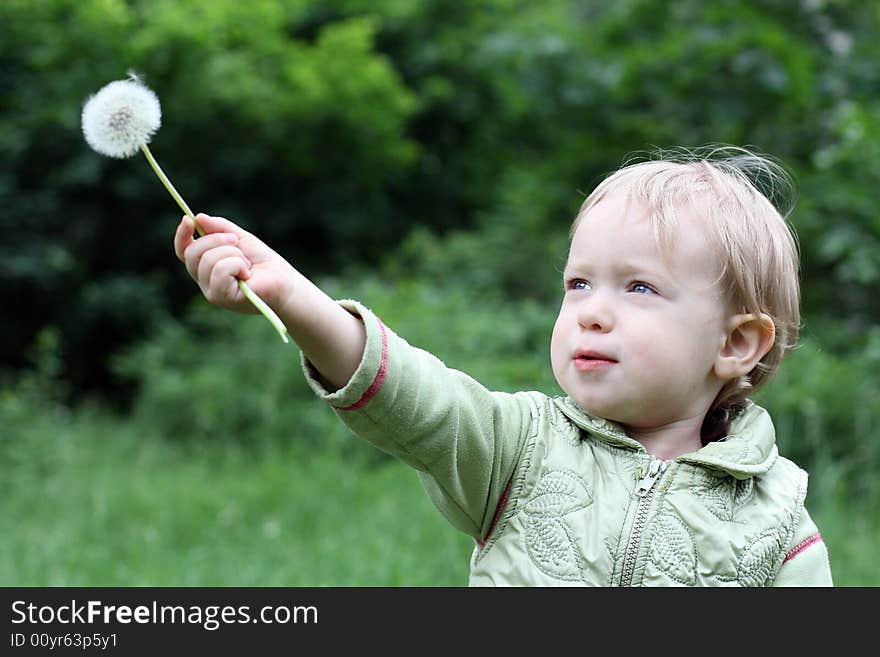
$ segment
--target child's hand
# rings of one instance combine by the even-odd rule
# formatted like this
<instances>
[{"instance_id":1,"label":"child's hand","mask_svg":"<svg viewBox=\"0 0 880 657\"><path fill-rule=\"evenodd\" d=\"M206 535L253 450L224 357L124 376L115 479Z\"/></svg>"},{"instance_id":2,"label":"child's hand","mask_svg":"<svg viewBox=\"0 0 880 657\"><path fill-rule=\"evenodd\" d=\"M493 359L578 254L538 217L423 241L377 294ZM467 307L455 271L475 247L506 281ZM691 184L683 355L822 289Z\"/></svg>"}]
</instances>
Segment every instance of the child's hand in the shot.
<instances>
[{"instance_id":1,"label":"child's hand","mask_svg":"<svg viewBox=\"0 0 880 657\"><path fill-rule=\"evenodd\" d=\"M240 290L237 279L247 281L249 287L269 305L275 308L282 297L285 284L289 281L292 268L285 260L256 237L226 219L199 213L197 219L205 234L194 240L194 222L184 215L174 237L175 254L185 265L192 278L196 281L207 300L216 305L233 311L252 314L258 312Z\"/></svg>"},{"instance_id":2,"label":"child's hand","mask_svg":"<svg viewBox=\"0 0 880 657\"><path fill-rule=\"evenodd\" d=\"M366 342L366 332L362 320L343 308L259 239L226 219L199 213L196 218L205 234L194 240L194 222L187 217L183 217L174 237L175 252L208 300L215 305L242 313L259 312L241 291L237 279L246 280L248 287L276 312L292 338L333 391L346 385L362 360Z\"/></svg>"}]
</instances>

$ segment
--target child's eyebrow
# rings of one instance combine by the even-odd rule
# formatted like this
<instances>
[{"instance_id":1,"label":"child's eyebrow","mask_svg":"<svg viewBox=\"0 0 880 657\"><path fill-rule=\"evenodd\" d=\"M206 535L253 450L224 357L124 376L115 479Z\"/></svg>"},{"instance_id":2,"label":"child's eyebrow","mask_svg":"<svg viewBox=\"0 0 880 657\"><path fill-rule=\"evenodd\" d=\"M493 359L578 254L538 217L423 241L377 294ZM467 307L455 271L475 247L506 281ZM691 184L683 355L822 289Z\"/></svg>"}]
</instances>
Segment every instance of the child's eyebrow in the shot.
<instances>
[{"instance_id":1,"label":"child's eyebrow","mask_svg":"<svg viewBox=\"0 0 880 657\"><path fill-rule=\"evenodd\" d=\"M636 261L624 261L615 264L612 268L615 275L622 276L628 276L632 275L652 278L664 283L671 283L671 278L664 268L656 263L652 263ZM564 278L577 274L589 275L592 271L592 267L590 263L585 261L568 262L563 273Z\"/></svg>"}]
</instances>

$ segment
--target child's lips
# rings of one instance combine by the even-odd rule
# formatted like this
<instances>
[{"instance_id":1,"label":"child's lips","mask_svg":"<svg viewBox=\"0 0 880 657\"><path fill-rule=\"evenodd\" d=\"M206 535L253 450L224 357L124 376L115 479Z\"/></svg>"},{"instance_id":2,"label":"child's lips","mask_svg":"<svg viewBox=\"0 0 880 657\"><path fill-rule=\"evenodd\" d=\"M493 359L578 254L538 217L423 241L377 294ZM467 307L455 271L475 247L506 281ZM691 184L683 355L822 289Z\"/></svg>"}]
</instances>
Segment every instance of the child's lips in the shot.
<instances>
[{"instance_id":1,"label":"child's lips","mask_svg":"<svg viewBox=\"0 0 880 657\"><path fill-rule=\"evenodd\" d=\"M617 361L598 359L576 358L574 360L574 367L579 370L584 371L591 371L609 368L614 365Z\"/></svg>"},{"instance_id":2,"label":"child's lips","mask_svg":"<svg viewBox=\"0 0 880 657\"><path fill-rule=\"evenodd\" d=\"M582 371L592 371L601 369L605 369L617 363L617 361L605 355L598 352L587 350L576 351L573 361L575 368Z\"/></svg>"}]
</instances>

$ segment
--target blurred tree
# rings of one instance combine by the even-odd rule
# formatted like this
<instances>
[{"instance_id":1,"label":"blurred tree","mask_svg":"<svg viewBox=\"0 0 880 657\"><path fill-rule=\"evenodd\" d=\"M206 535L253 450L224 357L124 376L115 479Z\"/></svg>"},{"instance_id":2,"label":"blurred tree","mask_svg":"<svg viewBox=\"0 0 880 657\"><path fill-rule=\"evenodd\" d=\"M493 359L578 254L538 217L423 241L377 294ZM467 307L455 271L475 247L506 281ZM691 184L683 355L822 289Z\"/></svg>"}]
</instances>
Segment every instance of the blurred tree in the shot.
<instances>
[{"instance_id":1,"label":"blurred tree","mask_svg":"<svg viewBox=\"0 0 880 657\"><path fill-rule=\"evenodd\" d=\"M873 197L878 175L878 10L875 4L844 0L729 0L723 1L599 0L423 0L253 0L244 4L228 0L6 0L0 8L0 224L6 233L0 252L4 307L15 309L14 321L0 326L0 362L19 367L39 328L57 326L67 377L78 387L104 383L106 357L121 345L149 333L156 317L178 312L196 291L169 251L177 211L144 163L104 160L86 148L79 131L79 111L86 96L133 67L162 99L165 121L153 149L192 207L235 218L313 275L360 263L381 264L387 275L424 277L469 288L486 297L528 297L555 304L568 227L583 196L629 152L650 147L725 142L749 144L780 157L797 175L801 201L792 218L802 237L805 306L813 327L843 336L837 318L846 317L847 329L877 323L880 225ZM858 340L839 339L840 349L858 348Z\"/></svg>"},{"instance_id":2,"label":"blurred tree","mask_svg":"<svg viewBox=\"0 0 880 657\"><path fill-rule=\"evenodd\" d=\"M1 362L22 366L22 351L42 325L58 325L68 375L79 386L103 382L107 356L123 343L147 334L155 318L189 300L194 291L169 248L178 212L144 161L119 162L101 158L87 148L79 130L80 108L88 95L132 68L141 72L162 101L165 124L154 139L154 152L192 207L233 217L307 266L339 267L351 259L384 250L390 236L402 234L407 217L392 209L393 189L415 160L419 147L405 135L405 123L417 104L386 57L374 50L376 21L356 15L323 26L307 39L293 36L316 2L213 2L77 0L11 0L0 5L0 82L0 156L5 164L0 175L0 223L5 235L0 256L0 271L5 282L0 303L14 310L14 320L0 328Z\"/></svg>"}]
</instances>

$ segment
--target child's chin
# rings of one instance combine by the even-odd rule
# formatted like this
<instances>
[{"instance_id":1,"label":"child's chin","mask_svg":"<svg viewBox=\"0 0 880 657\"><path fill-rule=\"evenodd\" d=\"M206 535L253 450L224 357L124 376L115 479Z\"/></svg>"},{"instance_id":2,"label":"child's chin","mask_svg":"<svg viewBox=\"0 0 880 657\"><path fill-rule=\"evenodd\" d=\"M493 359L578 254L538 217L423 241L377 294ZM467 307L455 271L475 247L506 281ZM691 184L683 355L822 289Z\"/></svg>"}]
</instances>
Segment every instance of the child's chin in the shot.
<instances>
[{"instance_id":1,"label":"child's chin","mask_svg":"<svg viewBox=\"0 0 880 657\"><path fill-rule=\"evenodd\" d=\"M631 414L628 414L626 405L621 403L617 400L604 398L598 399L592 396L581 395L577 397L573 396L572 397L584 411L590 415L621 424L628 424L632 419Z\"/></svg>"},{"instance_id":2,"label":"child's chin","mask_svg":"<svg viewBox=\"0 0 880 657\"><path fill-rule=\"evenodd\" d=\"M585 412L593 416L600 417L604 419L613 419L607 416L609 413L613 413L612 407L608 404L587 396L571 396Z\"/></svg>"}]
</instances>

